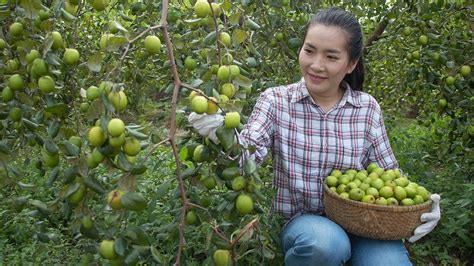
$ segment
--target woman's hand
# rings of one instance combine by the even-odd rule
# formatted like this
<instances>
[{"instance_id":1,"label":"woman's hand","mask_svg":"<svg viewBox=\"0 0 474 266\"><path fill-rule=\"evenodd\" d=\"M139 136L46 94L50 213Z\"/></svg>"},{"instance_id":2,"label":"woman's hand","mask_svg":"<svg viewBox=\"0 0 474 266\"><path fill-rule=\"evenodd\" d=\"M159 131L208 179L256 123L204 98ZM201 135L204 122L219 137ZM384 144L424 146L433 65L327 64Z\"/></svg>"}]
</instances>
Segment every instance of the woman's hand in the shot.
<instances>
[{"instance_id":1,"label":"woman's hand","mask_svg":"<svg viewBox=\"0 0 474 266\"><path fill-rule=\"evenodd\" d=\"M422 224L415 229L414 231L414 235L409 238L409 242L413 243L429 233L435 228L439 221L441 216L439 203L440 201L440 196L437 194L432 194L431 197L432 202L431 212L427 213L423 213L420 218Z\"/></svg>"},{"instance_id":2,"label":"woman's hand","mask_svg":"<svg viewBox=\"0 0 474 266\"><path fill-rule=\"evenodd\" d=\"M206 114L198 114L193 112L189 115L188 120L193 127L193 128L197 130L199 134L210 139L218 145L219 141L216 135L216 129L222 125L223 125L224 117L219 113L214 114L210 115Z\"/></svg>"}]
</instances>

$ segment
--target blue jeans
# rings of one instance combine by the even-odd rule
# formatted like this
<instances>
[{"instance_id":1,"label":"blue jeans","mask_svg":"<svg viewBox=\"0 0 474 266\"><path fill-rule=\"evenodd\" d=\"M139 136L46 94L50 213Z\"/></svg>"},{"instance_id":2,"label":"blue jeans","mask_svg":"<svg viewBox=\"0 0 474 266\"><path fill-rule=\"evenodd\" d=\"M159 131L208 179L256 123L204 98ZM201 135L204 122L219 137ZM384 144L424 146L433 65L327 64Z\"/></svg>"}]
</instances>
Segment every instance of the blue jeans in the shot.
<instances>
[{"instance_id":1,"label":"blue jeans","mask_svg":"<svg viewBox=\"0 0 474 266\"><path fill-rule=\"evenodd\" d=\"M382 265L399 266L412 265L409 259L407 250L401 240L377 240L361 237L346 233L341 227L326 217L317 215L305 214L295 218L287 224L282 232L281 237L283 249L285 256L285 265L293 265L297 266L310 265L342 265L350 260L350 264L356 266L375 266Z\"/></svg>"}]
</instances>

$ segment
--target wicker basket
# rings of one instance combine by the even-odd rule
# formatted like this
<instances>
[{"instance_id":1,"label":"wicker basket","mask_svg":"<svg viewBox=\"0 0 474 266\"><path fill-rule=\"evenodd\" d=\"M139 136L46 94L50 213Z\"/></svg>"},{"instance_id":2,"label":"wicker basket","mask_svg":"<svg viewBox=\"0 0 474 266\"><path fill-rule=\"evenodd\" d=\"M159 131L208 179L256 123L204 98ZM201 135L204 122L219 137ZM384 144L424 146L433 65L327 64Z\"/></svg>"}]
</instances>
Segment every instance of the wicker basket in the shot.
<instances>
[{"instance_id":1,"label":"wicker basket","mask_svg":"<svg viewBox=\"0 0 474 266\"><path fill-rule=\"evenodd\" d=\"M421 224L420 217L422 213L430 212L431 206L431 200L419 205L409 206L384 206L359 202L342 198L336 193L332 191L324 183L324 196L323 200L327 217L341 226L348 232L356 235L374 239L389 240L393 240L407 238L413 235L414 229Z\"/></svg>"}]
</instances>

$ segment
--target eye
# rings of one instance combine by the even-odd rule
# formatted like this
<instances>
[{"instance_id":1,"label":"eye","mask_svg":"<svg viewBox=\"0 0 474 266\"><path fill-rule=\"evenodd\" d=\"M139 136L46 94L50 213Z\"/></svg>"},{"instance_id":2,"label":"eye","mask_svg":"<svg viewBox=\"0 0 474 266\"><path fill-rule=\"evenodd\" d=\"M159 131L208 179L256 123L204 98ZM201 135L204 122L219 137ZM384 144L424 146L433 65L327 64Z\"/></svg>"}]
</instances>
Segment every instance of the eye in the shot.
<instances>
[{"instance_id":1,"label":"eye","mask_svg":"<svg viewBox=\"0 0 474 266\"><path fill-rule=\"evenodd\" d=\"M336 60L339 58L337 57L332 55L328 55L328 58L332 60Z\"/></svg>"},{"instance_id":2,"label":"eye","mask_svg":"<svg viewBox=\"0 0 474 266\"><path fill-rule=\"evenodd\" d=\"M307 49L304 49L305 52L309 54L313 52L311 49L305 48Z\"/></svg>"}]
</instances>

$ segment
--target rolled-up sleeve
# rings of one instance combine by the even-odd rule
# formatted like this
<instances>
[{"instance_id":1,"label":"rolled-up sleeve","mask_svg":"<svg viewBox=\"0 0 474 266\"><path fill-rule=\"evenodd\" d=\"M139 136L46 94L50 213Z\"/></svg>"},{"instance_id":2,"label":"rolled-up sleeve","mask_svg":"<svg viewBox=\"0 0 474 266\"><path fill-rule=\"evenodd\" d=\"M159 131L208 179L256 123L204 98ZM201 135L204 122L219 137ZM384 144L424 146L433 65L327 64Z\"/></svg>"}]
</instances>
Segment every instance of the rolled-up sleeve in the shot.
<instances>
[{"instance_id":1,"label":"rolled-up sleeve","mask_svg":"<svg viewBox=\"0 0 474 266\"><path fill-rule=\"evenodd\" d=\"M267 148L270 148L272 144L275 120L274 106L274 98L271 90L267 90L261 94L253 109L252 113L248 121L240 135L243 143L248 147L253 146L257 149L254 154L252 154L257 164L261 164L267 154Z\"/></svg>"}]
</instances>

